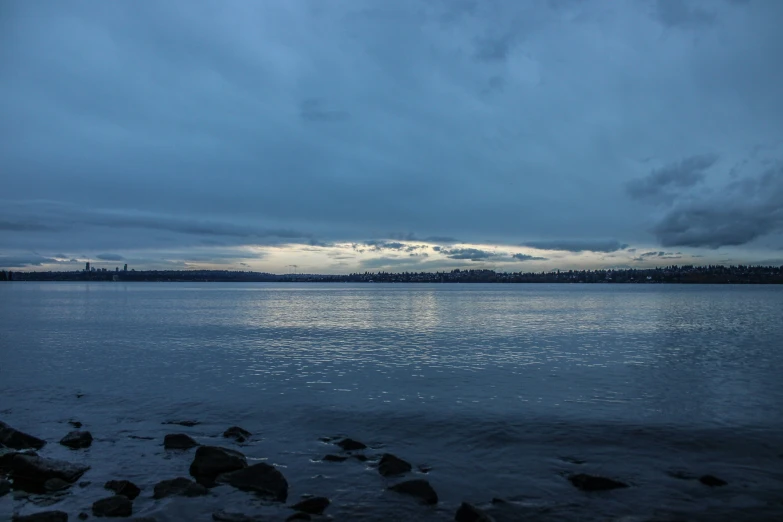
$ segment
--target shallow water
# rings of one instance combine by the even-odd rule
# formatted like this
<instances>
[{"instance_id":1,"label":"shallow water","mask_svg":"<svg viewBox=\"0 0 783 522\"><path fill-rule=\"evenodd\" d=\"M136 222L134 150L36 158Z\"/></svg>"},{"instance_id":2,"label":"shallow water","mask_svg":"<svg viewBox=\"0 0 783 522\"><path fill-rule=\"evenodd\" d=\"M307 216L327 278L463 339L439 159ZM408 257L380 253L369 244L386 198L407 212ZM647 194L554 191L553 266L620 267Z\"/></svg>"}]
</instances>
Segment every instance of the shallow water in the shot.
<instances>
[{"instance_id":1,"label":"shallow water","mask_svg":"<svg viewBox=\"0 0 783 522\"><path fill-rule=\"evenodd\" d=\"M771 286L461 285L93 283L5 283L0 286L0 420L50 441L41 454L91 464L86 488L75 487L52 507L75 515L109 493L101 488L106 479L128 478L144 490L134 504L134 515L153 515L159 520L210 520L213 509L268 515L271 520L283 520L292 511L222 485L205 498L151 500L152 486L159 480L187 475L193 452L164 452L163 435L183 431L203 443L235 446L219 434L237 424L256 434L240 448L250 459L266 459L280 468L291 485L289 501L306 494L327 495L334 502L326 511L336 520L450 520L462 500L486 506L501 520L725 520L763 520L783 515L783 289ZM369 444L368 457L387 451L432 470L426 476L441 497L437 507L424 507L384 489L399 480L383 479L369 462L321 463L321 456L340 451L318 438L345 434ZM601 474L631 483L628 489L590 495L574 489L565 477L580 472ZM80 420L96 439L89 450L70 451L56 443L69 429L68 419ZM28 498L0 497L0 517L43 510ZM670 476L671 471L717 475L730 483L719 489ZM202 423L190 428L160 424L164 421L193 418ZM514 502L490 506L493 496Z\"/></svg>"}]
</instances>

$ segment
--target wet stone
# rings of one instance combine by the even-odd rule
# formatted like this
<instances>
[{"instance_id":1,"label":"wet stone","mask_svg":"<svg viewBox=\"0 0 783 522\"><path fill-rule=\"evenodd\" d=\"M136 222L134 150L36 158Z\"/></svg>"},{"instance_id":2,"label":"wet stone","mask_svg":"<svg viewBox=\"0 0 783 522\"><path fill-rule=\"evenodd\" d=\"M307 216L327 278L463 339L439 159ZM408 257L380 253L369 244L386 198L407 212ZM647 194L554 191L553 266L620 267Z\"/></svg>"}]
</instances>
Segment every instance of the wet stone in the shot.
<instances>
[{"instance_id":1,"label":"wet stone","mask_svg":"<svg viewBox=\"0 0 783 522\"><path fill-rule=\"evenodd\" d=\"M206 495L208 492L204 486L184 477L179 477L174 479L161 481L154 486L154 490L153 499L159 499L171 496L176 496L193 497Z\"/></svg>"},{"instance_id":2,"label":"wet stone","mask_svg":"<svg viewBox=\"0 0 783 522\"><path fill-rule=\"evenodd\" d=\"M93 503L92 508L93 515L97 517L128 517L132 515L132 501L123 495L115 495L97 501Z\"/></svg>"},{"instance_id":3,"label":"wet stone","mask_svg":"<svg viewBox=\"0 0 783 522\"><path fill-rule=\"evenodd\" d=\"M293 509L297 511L315 515L321 515L330 504L330 499L323 497L312 497L299 502L291 507Z\"/></svg>"},{"instance_id":4,"label":"wet stone","mask_svg":"<svg viewBox=\"0 0 783 522\"><path fill-rule=\"evenodd\" d=\"M605 491L629 487L625 483L604 477L585 474L577 474L569 477L568 480L577 488L583 491L593 492L594 491Z\"/></svg>"},{"instance_id":5,"label":"wet stone","mask_svg":"<svg viewBox=\"0 0 783 522\"><path fill-rule=\"evenodd\" d=\"M493 520L486 512L468 503L463 502L455 514L455 522L492 522Z\"/></svg>"},{"instance_id":6,"label":"wet stone","mask_svg":"<svg viewBox=\"0 0 783 522\"><path fill-rule=\"evenodd\" d=\"M166 421L161 423L164 425L178 425L186 427L193 427L200 424L200 421L190 420L181 420L177 421Z\"/></svg>"},{"instance_id":7,"label":"wet stone","mask_svg":"<svg viewBox=\"0 0 783 522\"><path fill-rule=\"evenodd\" d=\"M133 500L138 497L141 491L139 487L127 480L113 480L105 483L104 488L112 491L116 494L125 496L131 500Z\"/></svg>"},{"instance_id":8,"label":"wet stone","mask_svg":"<svg viewBox=\"0 0 783 522\"><path fill-rule=\"evenodd\" d=\"M249 516L239 513L226 512L221 510L212 513L212 519L217 522L255 522L259 519Z\"/></svg>"},{"instance_id":9,"label":"wet stone","mask_svg":"<svg viewBox=\"0 0 783 522\"><path fill-rule=\"evenodd\" d=\"M56 492L64 490L68 488L71 484L59 478L55 477L48 480L44 483L44 489L49 492Z\"/></svg>"},{"instance_id":10,"label":"wet stone","mask_svg":"<svg viewBox=\"0 0 783 522\"><path fill-rule=\"evenodd\" d=\"M247 462L245 457L242 453L230 449L213 446L200 446L197 450L189 470L191 476L195 478L197 482L207 486L211 486L218 475L239 470L247 467Z\"/></svg>"},{"instance_id":11,"label":"wet stone","mask_svg":"<svg viewBox=\"0 0 783 522\"><path fill-rule=\"evenodd\" d=\"M412 496L417 498L425 504L437 504L438 500L438 496L427 480L418 479L414 480L406 481L392 486L388 489L399 493Z\"/></svg>"},{"instance_id":12,"label":"wet stone","mask_svg":"<svg viewBox=\"0 0 783 522\"><path fill-rule=\"evenodd\" d=\"M86 520L90 517L89 516L86 512L80 512L78 516L76 517L79 518L81 520Z\"/></svg>"},{"instance_id":13,"label":"wet stone","mask_svg":"<svg viewBox=\"0 0 783 522\"><path fill-rule=\"evenodd\" d=\"M200 445L187 434L167 434L164 438L164 448L172 450L186 450Z\"/></svg>"},{"instance_id":14,"label":"wet stone","mask_svg":"<svg viewBox=\"0 0 783 522\"><path fill-rule=\"evenodd\" d=\"M712 487L720 487L725 486L729 483L721 479L712 475L705 475L699 478L699 482L707 486Z\"/></svg>"},{"instance_id":15,"label":"wet stone","mask_svg":"<svg viewBox=\"0 0 783 522\"><path fill-rule=\"evenodd\" d=\"M311 515L301 512L297 512L286 518L286 522L300 521L305 520L303 521L308 521L312 519Z\"/></svg>"},{"instance_id":16,"label":"wet stone","mask_svg":"<svg viewBox=\"0 0 783 522\"><path fill-rule=\"evenodd\" d=\"M346 438L336 443L339 447L346 451L354 451L366 449L367 447L366 445L358 441L348 438Z\"/></svg>"},{"instance_id":17,"label":"wet stone","mask_svg":"<svg viewBox=\"0 0 783 522\"><path fill-rule=\"evenodd\" d=\"M385 477L400 475L410 472L412 468L411 464L391 454L387 453L382 456L378 466L378 470L381 475Z\"/></svg>"},{"instance_id":18,"label":"wet stone","mask_svg":"<svg viewBox=\"0 0 783 522\"><path fill-rule=\"evenodd\" d=\"M248 431L240 427L236 426L232 426L226 430L223 434L223 438L231 438L235 440L240 443L245 442L252 434Z\"/></svg>"},{"instance_id":19,"label":"wet stone","mask_svg":"<svg viewBox=\"0 0 783 522\"><path fill-rule=\"evenodd\" d=\"M328 454L322 458L323 461L328 462L343 462L349 458L347 457L334 455L332 454Z\"/></svg>"},{"instance_id":20,"label":"wet stone","mask_svg":"<svg viewBox=\"0 0 783 522\"><path fill-rule=\"evenodd\" d=\"M72 431L60 440L60 444L61 444L72 449L81 449L90 447L94 438L89 431Z\"/></svg>"},{"instance_id":21,"label":"wet stone","mask_svg":"<svg viewBox=\"0 0 783 522\"><path fill-rule=\"evenodd\" d=\"M253 492L261 496L282 502L286 501L288 493L288 482L279 470L273 466L266 463L258 463L251 466L232 472L220 475L216 480L220 483L225 483L241 490Z\"/></svg>"},{"instance_id":22,"label":"wet stone","mask_svg":"<svg viewBox=\"0 0 783 522\"><path fill-rule=\"evenodd\" d=\"M20 454L15 454L10 463L11 477L14 481L15 489L22 489L26 491L45 491L45 484L49 479L58 478L70 483L75 483L90 467L58 460Z\"/></svg>"},{"instance_id":23,"label":"wet stone","mask_svg":"<svg viewBox=\"0 0 783 522\"><path fill-rule=\"evenodd\" d=\"M46 511L44 512L40 512L28 515L16 515L12 517L12 522L68 522L68 517L67 513L60 511Z\"/></svg>"},{"instance_id":24,"label":"wet stone","mask_svg":"<svg viewBox=\"0 0 783 522\"><path fill-rule=\"evenodd\" d=\"M8 425L0 421L0 445L9 448L18 450L27 449L41 449L46 443L45 441L36 437L15 429Z\"/></svg>"}]
</instances>

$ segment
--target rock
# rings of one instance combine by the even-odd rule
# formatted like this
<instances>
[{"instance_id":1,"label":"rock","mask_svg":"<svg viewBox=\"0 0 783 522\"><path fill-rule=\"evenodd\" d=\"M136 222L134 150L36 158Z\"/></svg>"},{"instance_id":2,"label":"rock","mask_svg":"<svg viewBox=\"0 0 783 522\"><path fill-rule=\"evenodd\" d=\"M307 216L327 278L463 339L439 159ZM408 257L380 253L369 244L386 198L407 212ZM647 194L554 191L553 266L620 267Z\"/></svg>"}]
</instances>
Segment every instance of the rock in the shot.
<instances>
[{"instance_id":1,"label":"rock","mask_svg":"<svg viewBox=\"0 0 783 522\"><path fill-rule=\"evenodd\" d=\"M154 440L154 437L150 436L143 436L133 435L129 435L128 438L139 440Z\"/></svg>"},{"instance_id":2,"label":"rock","mask_svg":"<svg viewBox=\"0 0 783 522\"><path fill-rule=\"evenodd\" d=\"M83 393L77 393L76 396L77 399L79 399L83 398L85 394Z\"/></svg>"},{"instance_id":3,"label":"rock","mask_svg":"<svg viewBox=\"0 0 783 522\"><path fill-rule=\"evenodd\" d=\"M604 477L585 474L577 474L568 477L568 480L576 487L581 490L590 492L595 491L604 491L629 487L625 483Z\"/></svg>"},{"instance_id":4,"label":"rock","mask_svg":"<svg viewBox=\"0 0 783 522\"><path fill-rule=\"evenodd\" d=\"M153 517L135 517L129 520L132 522L157 522L155 518Z\"/></svg>"},{"instance_id":5,"label":"rock","mask_svg":"<svg viewBox=\"0 0 783 522\"><path fill-rule=\"evenodd\" d=\"M189 469L190 475L194 477L196 481L204 485L211 486L218 475L231 472L242 469L247 467L247 462L244 455L237 451L225 448L213 446L200 446L197 450L193 461Z\"/></svg>"},{"instance_id":6,"label":"rock","mask_svg":"<svg viewBox=\"0 0 783 522\"><path fill-rule=\"evenodd\" d=\"M220 475L216 480L220 483L226 483L241 490L254 492L262 496L283 502L287 499L288 489L288 483L282 473L273 466L266 463L259 463L239 470Z\"/></svg>"},{"instance_id":7,"label":"rock","mask_svg":"<svg viewBox=\"0 0 783 522\"><path fill-rule=\"evenodd\" d=\"M81 428L82 427L82 423L78 421L75 421L71 420L67 422L73 427L77 429Z\"/></svg>"},{"instance_id":8,"label":"rock","mask_svg":"<svg viewBox=\"0 0 783 522\"><path fill-rule=\"evenodd\" d=\"M141 491L139 487L127 480L113 480L105 483L104 488L112 491L116 494L125 496L131 500L133 500L138 497Z\"/></svg>"},{"instance_id":9,"label":"rock","mask_svg":"<svg viewBox=\"0 0 783 522\"><path fill-rule=\"evenodd\" d=\"M81 520L86 520L90 517L89 516L86 512L80 512L78 516L76 517L79 518Z\"/></svg>"},{"instance_id":10,"label":"rock","mask_svg":"<svg viewBox=\"0 0 783 522\"><path fill-rule=\"evenodd\" d=\"M387 477L404 474L412 470L411 464L389 453L384 453L379 463L378 470L382 476Z\"/></svg>"},{"instance_id":11,"label":"rock","mask_svg":"<svg viewBox=\"0 0 783 522\"><path fill-rule=\"evenodd\" d=\"M0 421L0 444L8 448L20 450L23 449L40 449L47 443L43 440L15 429Z\"/></svg>"},{"instance_id":12,"label":"rock","mask_svg":"<svg viewBox=\"0 0 783 522\"><path fill-rule=\"evenodd\" d=\"M366 449L367 447L366 445L358 441L348 438L346 438L336 443L337 445L346 451L353 451Z\"/></svg>"},{"instance_id":13,"label":"rock","mask_svg":"<svg viewBox=\"0 0 783 522\"><path fill-rule=\"evenodd\" d=\"M63 439L59 440L61 444L72 449L76 449L87 448L91 446L93 438L89 431L72 431L66 435Z\"/></svg>"},{"instance_id":14,"label":"rock","mask_svg":"<svg viewBox=\"0 0 783 522\"><path fill-rule=\"evenodd\" d=\"M389 489L396 492L413 496L419 499L426 504L437 504L438 500L438 496L427 480L419 479L406 481L392 486Z\"/></svg>"},{"instance_id":15,"label":"rock","mask_svg":"<svg viewBox=\"0 0 783 522\"><path fill-rule=\"evenodd\" d=\"M58 478L70 483L76 482L90 467L85 465L75 464L63 461L21 454L16 454L10 462L11 470L11 477L14 481L14 488L32 492L41 492L45 490L44 485L48 479Z\"/></svg>"},{"instance_id":16,"label":"rock","mask_svg":"<svg viewBox=\"0 0 783 522\"><path fill-rule=\"evenodd\" d=\"M426 474L432 471L432 467L424 465L417 466L420 473Z\"/></svg>"},{"instance_id":17,"label":"rock","mask_svg":"<svg viewBox=\"0 0 783 522\"><path fill-rule=\"evenodd\" d=\"M97 517L128 517L132 515L132 501L123 495L115 495L97 501L93 503L92 508L93 515Z\"/></svg>"},{"instance_id":18,"label":"rock","mask_svg":"<svg viewBox=\"0 0 783 522\"><path fill-rule=\"evenodd\" d=\"M14 515L11 522L68 522L68 517L67 513L60 511L48 511L27 515Z\"/></svg>"},{"instance_id":19,"label":"rock","mask_svg":"<svg viewBox=\"0 0 783 522\"><path fill-rule=\"evenodd\" d=\"M212 513L212 519L217 522L255 522L259 519L252 517L239 513L233 513L220 510Z\"/></svg>"},{"instance_id":20,"label":"rock","mask_svg":"<svg viewBox=\"0 0 783 522\"><path fill-rule=\"evenodd\" d=\"M455 522L493 522L493 518L483 511L475 507L468 503L463 502L455 514Z\"/></svg>"},{"instance_id":21,"label":"rock","mask_svg":"<svg viewBox=\"0 0 783 522\"><path fill-rule=\"evenodd\" d=\"M0 479L0 497L2 497L7 494L11 491L11 484L8 480Z\"/></svg>"},{"instance_id":22,"label":"rock","mask_svg":"<svg viewBox=\"0 0 783 522\"><path fill-rule=\"evenodd\" d=\"M47 480L44 484L44 489L48 492L55 492L64 490L68 488L71 484L59 478L55 477Z\"/></svg>"},{"instance_id":23,"label":"rock","mask_svg":"<svg viewBox=\"0 0 783 522\"><path fill-rule=\"evenodd\" d=\"M348 459L348 457L333 455L334 454L329 454L325 456L324 456L322 460L328 462L343 462Z\"/></svg>"},{"instance_id":24,"label":"rock","mask_svg":"<svg viewBox=\"0 0 783 522\"><path fill-rule=\"evenodd\" d=\"M303 520L308 521L312 519L312 518L309 514L301 512L298 512L293 514L286 519L286 522L298 521Z\"/></svg>"},{"instance_id":25,"label":"rock","mask_svg":"<svg viewBox=\"0 0 783 522\"><path fill-rule=\"evenodd\" d=\"M85 488L92 484L91 483L90 481L82 481L77 485L81 488Z\"/></svg>"},{"instance_id":26,"label":"rock","mask_svg":"<svg viewBox=\"0 0 783 522\"><path fill-rule=\"evenodd\" d=\"M330 500L325 497L313 497L301 501L290 507L294 510L314 515L321 515L326 508L330 505Z\"/></svg>"},{"instance_id":27,"label":"rock","mask_svg":"<svg viewBox=\"0 0 783 522\"><path fill-rule=\"evenodd\" d=\"M727 482L721 479L711 475L705 475L699 478L699 480L701 483L710 487L720 487L724 486L728 484Z\"/></svg>"},{"instance_id":28,"label":"rock","mask_svg":"<svg viewBox=\"0 0 783 522\"><path fill-rule=\"evenodd\" d=\"M155 485L153 499L160 499L171 496L178 496L193 497L206 495L208 492L204 486L184 477L180 477L170 480L164 480Z\"/></svg>"},{"instance_id":29,"label":"rock","mask_svg":"<svg viewBox=\"0 0 783 522\"><path fill-rule=\"evenodd\" d=\"M199 421L191 420L183 420L179 421L166 421L161 424L168 425L179 425L187 427L192 427L200 424L200 422Z\"/></svg>"},{"instance_id":30,"label":"rock","mask_svg":"<svg viewBox=\"0 0 783 522\"><path fill-rule=\"evenodd\" d=\"M239 442L243 442L252 435L249 431L237 426L234 426L227 429L223 434L223 438L232 438Z\"/></svg>"},{"instance_id":31,"label":"rock","mask_svg":"<svg viewBox=\"0 0 783 522\"><path fill-rule=\"evenodd\" d=\"M681 480L693 480L697 478L697 477L691 474L686 471L678 470L671 470L666 472L670 477L675 478Z\"/></svg>"},{"instance_id":32,"label":"rock","mask_svg":"<svg viewBox=\"0 0 783 522\"><path fill-rule=\"evenodd\" d=\"M366 455L360 454L355 454L357 455L352 455L352 459L353 458L361 462L365 462L369 459L368 458Z\"/></svg>"},{"instance_id":33,"label":"rock","mask_svg":"<svg viewBox=\"0 0 783 522\"><path fill-rule=\"evenodd\" d=\"M164 449L185 450L201 445L186 434L167 434L164 438Z\"/></svg>"}]
</instances>

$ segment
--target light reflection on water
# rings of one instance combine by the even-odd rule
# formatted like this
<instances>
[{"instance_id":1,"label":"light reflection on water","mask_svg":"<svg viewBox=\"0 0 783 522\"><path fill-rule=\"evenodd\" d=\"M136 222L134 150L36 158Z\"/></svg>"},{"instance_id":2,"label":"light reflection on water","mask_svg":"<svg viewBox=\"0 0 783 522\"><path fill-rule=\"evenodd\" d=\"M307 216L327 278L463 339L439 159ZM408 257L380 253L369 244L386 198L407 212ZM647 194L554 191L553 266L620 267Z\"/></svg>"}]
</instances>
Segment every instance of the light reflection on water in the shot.
<instances>
[{"instance_id":1,"label":"light reflection on water","mask_svg":"<svg viewBox=\"0 0 783 522\"><path fill-rule=\"evenodd\" d=\"M460 475L472 469L492 492L507 494L534 486L523 478L509 479L508 459L535 452L555 457L562 448L611 461L622 460L629 448L653 461L671 459L667 445L639 448L628 434L658 426L677 448L700 430L730 430L735 436L759 438L775 459L783 423L783 383L779 369L783 360L783 292L773 287L561 285L477 285L71 284L12 283L0 286L0 410L11 410L4 418L57 431L62 408L79 410L105 430L117 432L121 419L145 429L161 429L155 421L173 412L214 422L216 431L234 423L262 424L268 438L304 454L323 452L310 444L331 431L356 433L390 445L395 443L455 474L438 478L448 501L458 503L466 485ZM547 490L560 492L561 480L548 462L530 468L546 476ZM633 501L640 505L656 506L656 494L673 494L666 489ZM619 463L619 471L645 478L646 471ZM287 463L290 472L312 475L305 464ZM615 451L588 440L614 440ZM84 392L89 399L72 405L75 391ZM762 462L751 459L753 469L765 470ZM271 444L263 452L285 450ZM742 444L728 445L735 454ZM380 502L370 491L360 493Z\"/></svg>"}]
</instances>

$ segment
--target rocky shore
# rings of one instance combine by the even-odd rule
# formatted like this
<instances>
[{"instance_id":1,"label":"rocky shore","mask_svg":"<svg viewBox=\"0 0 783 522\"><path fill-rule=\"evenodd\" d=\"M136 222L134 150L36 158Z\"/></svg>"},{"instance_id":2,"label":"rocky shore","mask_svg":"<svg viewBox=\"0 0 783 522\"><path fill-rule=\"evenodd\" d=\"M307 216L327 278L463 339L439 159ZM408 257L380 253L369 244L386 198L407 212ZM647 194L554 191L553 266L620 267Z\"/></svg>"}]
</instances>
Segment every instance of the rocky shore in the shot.
<instances>
[{"instance_id":1,"label":"rocky shore","mask_svg":"<svg viewBox=\"0 0 783 522\"><path fill-rule=\"evenodd\" d=\"M24 514L14 513L12 520L19 522L55 522L107 517L125 518L139 522L153 522L153 517L134 517L134 501L143 495L157 501L171 497L182 497L197 502L199 497L211 496L213 487L228 486L267 502L285 506L287 514L279 520L328 520L331 501L327 496L314 495L296 499L289 498L289 482L297 477L286 477L282 469L257 459L250 460L235 446L253 438L253 433L238 426L230 426L223 433L224 445L203 445L183 431L198 425L198 421L163 421L173 429L161 439L134 436L171 452L186 453L190 461L187 476L172 476L145 490L124 477L118 476L104 483L105 495L95 498L82 511L71 513L45 507L55 504L73 488L85 487L89 483L80 479L91 469L90 465L45 457L39 454L49 442L0 422L0 497L8 495L21 500L34 496L45 499L42 510ZM319 460L332 466L341 466L353 461L377 470L379 486L387 489L400 501L419 505L424 518L428 509L439 504L437 489L427 478L430 469L388 452L376 452L360 441L340 436L322 438L320 442L333 448ZM514 501L495 498L478 505L464 502L454 511L453 519L458 522L478 522L518 520L521 514ZM615 491L637 486L620 479L583 473L569 473L562 477L574 487L574 494L611 494ZM91 446L94 435L72 420L73 430L64 434L59 443L77 453ZM211 512L211 519L220 522L245 522L271 520L266 516L247 512L241 513L228 508ZM728 484L716 476L674 472L671 477L699 482L706 488L720 488Z\"/></svg>"}]
</instances>

